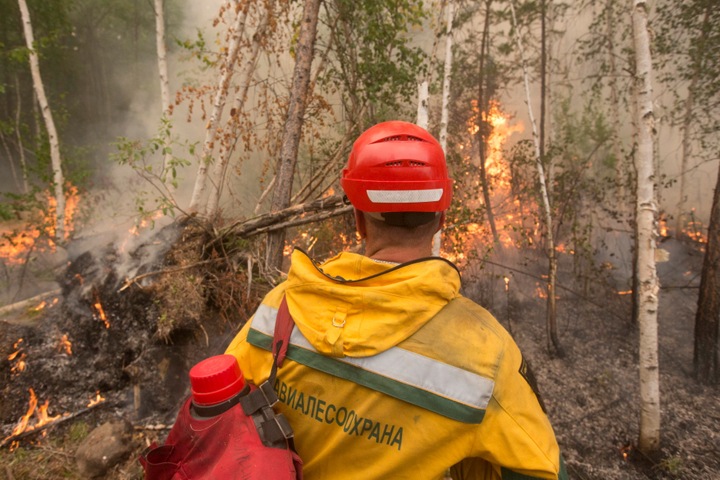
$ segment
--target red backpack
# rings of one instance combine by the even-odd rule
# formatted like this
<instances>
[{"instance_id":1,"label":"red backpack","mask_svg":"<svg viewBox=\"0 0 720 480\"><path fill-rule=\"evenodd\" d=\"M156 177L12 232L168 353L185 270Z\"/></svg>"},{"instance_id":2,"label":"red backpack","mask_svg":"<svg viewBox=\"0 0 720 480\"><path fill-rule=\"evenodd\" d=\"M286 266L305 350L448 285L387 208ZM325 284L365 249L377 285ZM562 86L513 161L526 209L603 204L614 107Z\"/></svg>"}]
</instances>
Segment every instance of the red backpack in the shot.
<instances>
[{"instance_id":1,"label":"red backpack","mask_svg":"<svg viewBox=\"0 0 720 480\"><path fill-rule=\"evenodd\" d=\"M294 325L284 298L278 316L273 344L273 366L269 379L258 387L245 382L234 356L220 355L203 360L190 370L192 393L184 403L163 446L154 443L139 457L147 480L186 480L207 479L230 480L302 480L302 461L294 449L292 429L284 415L275 413L273 406L278 400L273 387L277 368L283 364L290 334Z\"/></svg>"}]
</instances>

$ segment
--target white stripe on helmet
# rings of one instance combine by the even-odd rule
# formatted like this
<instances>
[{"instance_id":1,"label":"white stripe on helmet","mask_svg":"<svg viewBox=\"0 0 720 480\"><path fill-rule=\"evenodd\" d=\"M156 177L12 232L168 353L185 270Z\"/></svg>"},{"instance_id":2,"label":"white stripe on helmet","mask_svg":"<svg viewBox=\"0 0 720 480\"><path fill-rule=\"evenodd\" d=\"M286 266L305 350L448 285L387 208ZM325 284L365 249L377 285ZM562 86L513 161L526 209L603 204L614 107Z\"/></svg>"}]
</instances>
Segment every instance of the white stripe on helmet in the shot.
<instances>
[{"instance_id":1,"label":"white stripe on helmet","mask_svg":"<svg viewBox=\"0 0 720 480\"><path fill-rule=\"evenodd\" d=\"M374 203L415 203L436 202L440 200L443 193L443 188L437 189L413 190L367 190L368 198Z\"/></svg>"}]
</instances>

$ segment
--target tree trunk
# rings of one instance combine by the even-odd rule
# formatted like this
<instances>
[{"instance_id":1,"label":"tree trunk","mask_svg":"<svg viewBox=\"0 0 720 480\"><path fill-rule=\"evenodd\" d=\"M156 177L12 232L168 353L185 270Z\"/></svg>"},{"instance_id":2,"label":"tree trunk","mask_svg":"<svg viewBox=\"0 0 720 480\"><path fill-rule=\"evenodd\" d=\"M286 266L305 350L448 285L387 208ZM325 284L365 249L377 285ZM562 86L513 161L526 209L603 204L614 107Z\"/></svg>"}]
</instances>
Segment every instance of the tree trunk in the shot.
<instances>
[{"instance_id":1,"label":"tree trunk","mask_svg":"<svg viewBox=\"0 0 720 480\"><path fill-rule=\"evenodd\" d=\"M169 115L170 105L169 80L167 62L167 55L165 39L164 0L154 0L154 9L156 24L156 43L158 66L160 85L162 109L163 116Z\"/></svg>"},{"instance_id":2,"label":"tree trunk","mask_svg":"<svg viewBox=\"0 0 720 480\"><path fill-rule=\"evenodd\" d=\"M212 112L206 128L206 132L198 170L190 203L188 208L190 212L202 212L205 208L205 193L207 185L207 172L211 161L219 123L226 101L229 85L234 72L234 67L238 56L240 43L243 34L246 11L238 6L236 13L236 21L232 31L227 54L223 63L220 77L214 99Z\"/></svg>"},{"instance_id":3,"label":"tree trunk","mask_svg":"<svg viewBox=\"0 0 720 480\"><path fill-rule=\"evenodd\" d=\"M429 119L429 86L427 80L424 80L418 84L418 102L417 109L416 124L425 129L428 129Z\"/></svg>"},{"instance_id":4,"label":"tree trunk","mask_svg":"<svg viewBox=\"0 0 720 480\"><path fill-rule=\"evenodd\" d=\"M695 325L694 354L693 362L695 378L702 383L709 384L718 383L720 379L719 364L719 345L718 341L720 316L720 165L718 171L718 177L714 193L708 231L708 240L703 264Z\"/></svg>"},{"instance_id":5,"label":"tree trunk","mask_svg":"<svg viewBox=\"0 0 720 480\"><path fill-rule=\"evenodd\" d=\"M453 57L452 53L453 41L453 25L455 8L455 4L454 0L448 0L447 6L445 56L444 62L443 83L441 113L439 141L443 151L447 151L447 136L449 112L450 90Z\"/></svg>"},{"instance_id":6,"label":"tree trunk","mask_svg":"<svg viewBox=\"0 0 720 480\"><path fill-rule=\"evenodd\" d=\"M452 54L453 40L453 25L455 10L455 5L454 0L447 0L446 23L445 56L444 62L443 83L439 142L443 151L447 154L447 134L449 114L450 88L452 71L452 64L453 58ZM433 237L432 246L432 256L439 256L442 244L442 230L438 230Z\"/></svg>"},{"instance_id":7,"label":"tree trunk","mask_svg":"<svg viewBox=\"0 0 720 480\"><path fill-rule=\"evenodd\" d=\"M164 0L154 0L154 9L156 28L156 45L161 98L161 106L162 116L165 121L169 120L171 106L168 69L167 64L167 54L165 38ZM163 155L163 166L161 170L164 179L166 170L169 166L172 159L169 147ZM169 137L169 129L167 131ZM166 141L170 141L167 137Z\"/></svg>"},{"instance_id":8,"label":"tree trunk","mask_svg":"<svg viewBox=\"0 0 720 480\"><path fill-rule=\"evenodd\" d=\"M29 50L29 59L34 88L48 134L53 175L54 190L56 206L55 240L59 244L65 240L65 212L64 179L58 137L52 114L46 95L40 72L38 55L34 48L34 40L31 20L26 1L18 0L21 13L26 43Z\"/></svg>"},{"instance_id":9,"label":"tree trunk","mask_svg":"<svg viewBox=\"0 0 720 480\"><path fill-rule=\"evenodd\" d=\"M486 214L493 238L494 246L499 249L502 249L502 245L499 239L491 200L489 184L487 177L486 166L487 157L486 146L488 140L490 127L488 123L489 98L491 94L485 90L485 82L489 79L484 67L489 53L489 37L491 10L492 0L486 0L486 7L483 34L482 35L479 64L478 87L478 118L479 128L476 136L478 145L480 177L483 198L486 209Z\"/></svg>"},{"instance_id":10,"label":"tree trunk","mask_svg":"<svg viewBox=\"0 0 720 480\"><path fill-rule=\"evenodd\" d=\"M641 406L640 429L638 447L645 454L658 450L660 439L660 413L658 351L658 328L657 319L659 284L656 272L655 255L657 208L655 197L654 144L655 121L652 100L652 64L649 35L647 27L647 6L645 1L635 0L632 14L637 86L636 90L638 141L636 160L637 166L637 196L636 213L638 232L639 327L640 335L639 355Z\"/></svg>"},{"instance_id":11,"label":"tree trunk","mask_svg":"<svg viewBox=\"0 0 720 480\"><path fill-rule=\"evenodd\" d=\"M15 118L15 132L22 176L22 192L27 194L30 190L28 176L28 170L25 155L25 150L22 138L21 116L22 108L22 95L21 95L19 78L16 73L15 78L15 82L17 97L17 106Z\"/></svg>"},{"instance_id":12,"label":"tree trunk","mask_svg":"<svg viewBox=\"0 0 720 480\"><path fill-rule=\"evenodd\" d=\"M296 53L296 61L294 69L289 101L287 118L284 126L277 172L277 179L271 206L272 211L280 210L288 207L291 198L295 167L297 158L305 110L308 99L310 78L320 5L320 0L305 0ZM268 234L266 264L268 271L280 271L282 266L285 232L282 230Z\"/></svg>"},{"instance_id":13,"label":"tree trunk","mask_svg":"<svg viewBox=\"0 0 720 480\"><path fill-rule=\"evenodd\" d=\"M548 350L558 356L563 356L563 351L561 347L557 333L555 294L556 288L557 258L554 244L553 223L550 200L546 183L546 177L540 151L540 140L532 108L529 81L529 75L520 38L513 2L511 1L510 6L515 34L516 44L521 58L527 106L532 130L535 149L535 157L539 180L541 196L543 203L547 240L546 250L549 261L547 291L546 323L548 334Z\"/></svg>"}]
</instances>

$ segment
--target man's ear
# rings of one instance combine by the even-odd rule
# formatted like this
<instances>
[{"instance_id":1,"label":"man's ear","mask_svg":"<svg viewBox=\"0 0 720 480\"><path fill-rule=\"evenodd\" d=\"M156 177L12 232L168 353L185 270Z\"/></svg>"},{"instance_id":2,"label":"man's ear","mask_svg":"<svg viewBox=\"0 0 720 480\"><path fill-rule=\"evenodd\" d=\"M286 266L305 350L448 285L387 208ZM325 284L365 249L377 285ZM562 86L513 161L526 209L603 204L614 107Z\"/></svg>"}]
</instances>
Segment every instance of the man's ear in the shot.
<instances>
[{"instance_id":1,"label":"man's ear","mask_svg":"<svg viewBox=\"0 0 720 480\"><path fill-rule=\"evenodd\" d=\"M356 229L359 234L361 239L366 238L367 233L366 229L365 218L362 211L355 209L354 210L356 225Z\"/></svg>"},{"instance_id":2,"label":"man's ear","mask_svg":"<svg viewBox=\"0 0 720 480\"><path fill-rule=\"evenodd\" d=\"M445 214L444 210L441 214L436 232L441 230L444 225L446 217Z\"/></svg>"}]
</instances>

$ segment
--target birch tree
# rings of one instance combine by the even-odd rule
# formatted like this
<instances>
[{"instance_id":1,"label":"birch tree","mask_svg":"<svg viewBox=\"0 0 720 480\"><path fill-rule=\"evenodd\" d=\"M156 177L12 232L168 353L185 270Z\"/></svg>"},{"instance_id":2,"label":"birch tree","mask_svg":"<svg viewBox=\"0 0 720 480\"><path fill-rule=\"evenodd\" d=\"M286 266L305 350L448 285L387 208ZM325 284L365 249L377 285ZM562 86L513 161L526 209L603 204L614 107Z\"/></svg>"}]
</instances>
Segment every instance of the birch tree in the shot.
<instances>
[{"instance_id":1,"label":"birch tree","mask_svg":"<svg viewBox=\"0 0 720 480\"><path fill-rule=\"evenodd\" d=\"M271 206L271 211L277 211L288 207L290 203L295 169L302 130L304 114L308 99L312 65L319 13L320 0L305 0L296 51L296 58L291 87L289 94L289 101L286 119L282 134L280 154L277 165L277 171ZM266 265L269 271L280 271L282 264L285 236L285 232L282 230L268 234L266 257Z\"/></svg>"},{"instance_id":2,"label":"birch tree","mask_svg":"<svg viewBox=\"0 0 720 480\"><path fill-rule=\"evenodd\" d=\"M486 166L487 160L487 143L491 126L488 124L490 98L492 94L490 75L486 66L490 59L490 31L492 12L492 0L485 0L485 16L481 37L478 78L478 97L477 101L478 111L477 119L478 127L475 142L477 146L479 172L483 198L485 204L487 220L492 234L494 247L499 249L503 248L499 239L493 208L491 201L490 188Z\"/></svg>"},{"instance_id":3,"label":"birch tree","mask_svg":"<svg viewBox=\"0 0 720 480\"><path fill-rule=\"evenodd\" d=\"M218 126L224 109L230 83L238 56L247 10L238 3L234 3L235 22L229 34L230 39L226 54L222 63L220 77L215 92L211 114L206 129L200 160L193 191L188 209L192 212L202 212L206 206L206 195L208 170L211 162L218 130Z\"/></svg>"},{"instance_id":4,"label":"birch tree","mask_svg":"<svg viewBox=\"0 0 720 480\"><path fill-rule=\"evenodd\" d=\"M525 100L528 110L529 119L532 129L533 141L535 149L535 159L538 175L546 232L546 251L549 262L547 289L547 298L546 321L548 337L548 349L561 356L563 352L557 334L555 291L556 287L557 265L557 255L555 249L552 212L546 179L546 175L541 154L541 143L532 108L529 79L529 74L517 22L513 0L509 3L515 40L522 66L525 95Z\"/></svg>"},{"instance_id":5,"label":"birch tree","mask_svg":"<svg viewBox=\"0 0 720 480\"><path fill-rule=\"evenodd\" d=\"M639 327L640 333L639 354L641 407L639 441L638 445L640 450L645 453L653 452L659 447L660 435L660 408L658 350L658 332L657 313L659 301L659 283L656 271L655 254L657 208L655 194L654 147L655 121L653 105L652 61L647 23L647 3L641 0L634 0L632 14L634 53L636 68L635 77L637 143L636 163L637 179L637 194L636 213L638 245L637 266L639 289Z\"/></svg>"},{"instance_id":6,"label":"birch tree","mask_svg":"<svg viewBox=\"0 0 720 480\"><path fill-rule=\"evenodd\" d=\"M439 142L443 151L447 156L447 143L449 111L449 107L451 88L452 65L453 59L452 53L453 45L453 25L455 14L455 4L454 0L448 0L446 7L446 27L445 54L443 76L443 81L440 125ZM432 255L439 256L441 247L442 234L439 230L433 237Z\"/></svg>"},{"instance_id":7,"label":"birch tree","mask_svg":"<svg viewBox=\"0 0 720 480\"><path fill-rule=\"evenodd\" d=\"M446 8L446 28L445 51L441 111L439 141L443 151L447 151L447 137L449 113L449 104L450 100L453 54L453 25L455 14L455 0L448 0Z\"/></svg>"},{"instance_id":8,"label":"birch tree","mask_svg":"<svg viewBox=\"0 0 720 480\"><path fill-rule=\"evenodd\" d=\"M23 30L29 54L29 60L34 89L49 138L51 160L53 172L54 193L56 204L55 238L58 243L63 243L65 234L65 211L64 178L58 136L53 117L46 95L40 71L39 60L35 45L30 14L25 0L18 0L23 24Z\"/></svg>"},{"instance_id":9,"label":"birch tree","mask_svg":"<svg viewBox=\"0 0 720 480\"><path fill-rule=\"evenodd\" d=\"M167 54L165 34L164 0L154 0L154 9L156 28L156 41L158 68L161 94L161 103L162 113L164 117L169 116L171 104L169 84L167 60Z\"/></svg>"},{"instance_id":10,"label":"birch tree","mask_svg":"<svg viewBox=\"0 0 720 480\"><path fill-rule=\"evenodd\" d=\"M161 98L161 109L163 122L168 122L171 112L171 105L169 81L167 61L167 54L165 28L164 0L154 0L154 8L156 31L156 42L158 69ZM171 165L172 157L169 147L165 146L164 159L161 173L165 174L167 168Z\"/></svg>"},{"instance_id":11,"label":"birch tree","mask_svg":"<svg viewBox=\"0 0 720 480\"><path fill-rule=\"evenodd\" d=\"M416 124L425 129L428 129L429 119L429 85L427 79L418 84L418 102L417 109Z\"/></svg>"}]
</instances>

